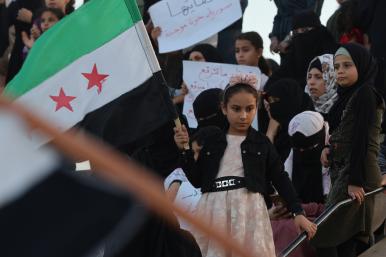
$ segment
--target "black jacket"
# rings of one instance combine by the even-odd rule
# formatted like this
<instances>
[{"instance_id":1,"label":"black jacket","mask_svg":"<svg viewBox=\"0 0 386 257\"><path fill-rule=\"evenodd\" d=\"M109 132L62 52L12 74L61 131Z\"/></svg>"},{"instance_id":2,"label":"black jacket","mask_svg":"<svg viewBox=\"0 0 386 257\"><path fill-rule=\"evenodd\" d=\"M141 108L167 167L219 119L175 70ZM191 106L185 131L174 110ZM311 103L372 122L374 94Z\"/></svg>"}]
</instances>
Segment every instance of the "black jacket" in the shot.
<instances>
[{"instance_id":1,"label":"black jacket","mask_svg":"<svg viewBox=\"0 0 386 257\"><path fill-rule=\"evenodd\" d=\"M246 187L249 191L261 193L265 199L269 208L272 205L268 194L271 182L287 203L289 211L296 213L302 210L300 204L288 175L285 171L279 156L274 147L266 136L250 127L246 138L241 144L242 159L246 183ZM181 165L191 183L196 187L200 187L203 193L210 191L213 182L219 171L220 162L227 146L226 135L222 130L217 137L207 140L200 152L199 158L196 162L193 157L193 152L190 150L182 152L182 156Z\"/></svg>"}]
</instances>

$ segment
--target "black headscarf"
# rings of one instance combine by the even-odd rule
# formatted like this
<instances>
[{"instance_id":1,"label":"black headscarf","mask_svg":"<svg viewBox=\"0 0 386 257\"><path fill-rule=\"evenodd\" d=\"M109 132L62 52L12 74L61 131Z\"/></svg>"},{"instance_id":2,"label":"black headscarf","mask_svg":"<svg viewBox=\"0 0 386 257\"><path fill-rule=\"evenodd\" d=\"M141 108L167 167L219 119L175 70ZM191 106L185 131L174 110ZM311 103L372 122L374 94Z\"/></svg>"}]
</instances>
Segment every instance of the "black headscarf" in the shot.
<instances>
[{"instance_id":1,"label":"black headscarf","mask_svg":"<svg viewBox=\"0 0 386 257\"><path fill-rule=\"evenodd\" d=\"M184 59L188 59L190 54L191 53L196 51L201 53L204 57L206 61L206 62L223 63L223 59L217 49L213 46L209 44L199 44L195 46L190 50L190 51L185 54L186 58Z\"/></svg>"},{"instance_id":2,"label":"black headscarf","mask_svg":"<svg viewBox=\"0 0 386 257\"><path fill-rule=\"evenodd\" d=\"M312 101L308 95L304 92L296 81L291 79L282 79L272 84L265 88L266 98L270 105L270 112L273 119L280 123L280 129L274 141L274 144L281 157L282 161L284 162L288 156L291 147L290 144L288 132L288 126L291 119L298 113L308 110L314 110Z\"/></svg>"},{"instance_id":3,"label":"black headscarf","mask_svg":"<svg viewBox=\"0 0 386 257\"><path fill-rule=\"evenodd\" d=\"M374 124L376 117L376 110L379 105L383 103L382 97L376 91L374 87L374 83L377 73L377 67L374 59L370 54L367 49L357 44L347 44L342 46L349 52L358 72L358 80L354 85L345 88L338 86L338 100L331 109L329 113L329 122L332 127L332 134L339 125L344 111L349 100L353 97L352 104L353 110L355 117L351 141L352 143L352 150L350 158L350 184L355 185L362 186L364 180L365 162L363 161L366 157L369 138L369 128Z\"/></svg>"},{"instance_id":4,"label":"black headscarf","mask_svg":"<svg viewBox=\"0 0 386 257\"><path fill-rule=\"evenodd\" d=\"M365 85L373 87L374 85L375 77L377 73L377 67L373 58L367 50L361 46L357 44L350 43L342 46L349 52L358 72L358 81L353 85L349 87L342 87L338 85L337 90L338 95L338 99L333 106L330 111L328 115L328 120L330 128L330 134L336 129L340 122L342 114L349 100L352 96L355 91L360 87Z\"/></svg>"},{"instance_id":5,"label":"black headscarf","mask_svg":"<svg viewBox=\"0 0 386 257\"><path fill-rule=\"evenodd\" d=\"M193 103L193 108L194 114L197 120L198 125L197 129L208 126L216 126L221 129L225 128L226 122L226 118L223 114L221 110L221 97L223 90L218 88L214 88L212 89L208 89L200 93L196 98Z\"/></svg>"}]
</instances>

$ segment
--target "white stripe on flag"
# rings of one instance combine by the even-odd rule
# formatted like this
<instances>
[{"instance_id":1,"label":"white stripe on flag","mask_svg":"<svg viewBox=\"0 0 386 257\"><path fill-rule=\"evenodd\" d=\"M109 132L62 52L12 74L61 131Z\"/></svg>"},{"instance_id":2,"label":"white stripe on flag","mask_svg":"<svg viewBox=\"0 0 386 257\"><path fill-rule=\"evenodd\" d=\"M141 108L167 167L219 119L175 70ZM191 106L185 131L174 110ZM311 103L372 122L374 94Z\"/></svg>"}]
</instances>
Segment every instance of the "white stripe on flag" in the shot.
<instances>
[{"instance_id":1,"label":"white stripe on flag","mask_svg":"<svg viewBox=\"0 0 386 257\"><path fill-rule=\"evenodd\" d=\"M16 116L10 113L4 111L0 111L0 140L1 144L0 151L0 208L9 202L17 198L31 187L50 174L57 164L57 155L52 151L45 148L36 149L30 140L26 125Z\"/></svg>"}]
</instances>

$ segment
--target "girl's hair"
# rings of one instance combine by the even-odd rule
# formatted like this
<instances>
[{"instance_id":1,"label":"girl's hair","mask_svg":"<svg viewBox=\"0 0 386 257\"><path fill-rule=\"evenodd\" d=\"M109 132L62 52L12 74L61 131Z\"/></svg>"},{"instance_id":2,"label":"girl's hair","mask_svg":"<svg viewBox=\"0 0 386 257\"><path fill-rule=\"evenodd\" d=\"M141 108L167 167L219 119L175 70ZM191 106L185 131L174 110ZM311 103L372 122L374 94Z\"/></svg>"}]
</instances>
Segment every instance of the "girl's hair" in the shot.
<instances>
[{"instance_id":1,"label":"girl's hair","mask_svg":"<svg viewBox=\"0 0 386 257\"><path fill-rule=\"evenodd\" d=\"M65 9L66 16L67 15L71 13L75 10L74 6L75 4L75 0L71 0L66 4Z\"/></svg>"},{"instance_id":2,"label":"girl's hair","mask_svg":"<svg viewBox=\"0 0 386 257\"><path fill-rule=\"evenodd\" d=\"M248 40L254 46L256 50L265 48L263 46L263 40L259 34L256 32L253 31L249 32L242 33L235 39L238 40ZM258 66L262 73L263 73L268 76L270 75L270 70L268 65L264 57L262 55L259 59Z\"/></svg>"},{"instance_id":3,"label":"girl's hair","mask_svg":"<svg viewBox=\"0 0 386 257\"><path fill-rule=\"evenodd\" d=\"M58 19L59 20L61 20L64 16L65 15L61 9L57 8L44 8L40 9L38 13L38 17L41 17L43 13L48 12L50 12L54 14Z\"/></svg>"},{"instance_id":4,"label":"girl's hair","mask_svg":"<svg viewBox=\"0 0 386 257\"><path fill-rule=\"evenodd\" d=\"M223 98L223 104L226 106L230 98L234 95L240 92L246 92L251 94L256 98L256 102L259 98L259 95L256 89L252 86L248 84L240 83L230 86L228 85L224 90L222 100Z\"/></svg>"}]
</instances>

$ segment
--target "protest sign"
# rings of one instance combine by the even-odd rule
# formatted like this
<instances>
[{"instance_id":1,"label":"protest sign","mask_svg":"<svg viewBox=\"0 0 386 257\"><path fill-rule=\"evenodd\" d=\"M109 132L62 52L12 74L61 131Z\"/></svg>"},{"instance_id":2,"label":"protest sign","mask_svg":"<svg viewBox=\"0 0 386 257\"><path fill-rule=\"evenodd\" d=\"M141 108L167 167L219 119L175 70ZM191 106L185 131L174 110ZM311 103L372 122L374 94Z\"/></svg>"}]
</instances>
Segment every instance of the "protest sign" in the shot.
<instances>
[{"instance_id":1,"label":"protest sign","mask_svg":"<svg viewBox=\"0 0 386 257\"><path fill-rule=\"evenodd\" d=\"M230 25L242 17L242 13L239 0L164 0L155 4L148 9L152 20L155 27L159 26L162 30L161 34L158 38L159 51L162 53L169 52L185 48L206 39Z\"/></svg>"}]
</instances>

